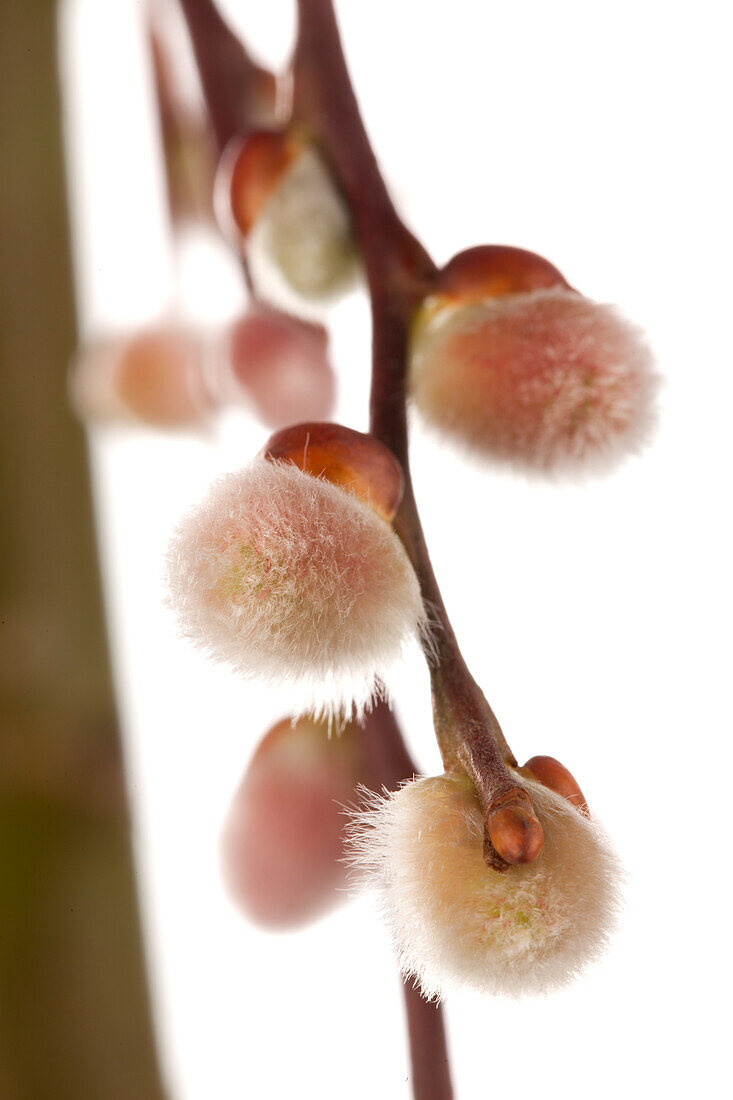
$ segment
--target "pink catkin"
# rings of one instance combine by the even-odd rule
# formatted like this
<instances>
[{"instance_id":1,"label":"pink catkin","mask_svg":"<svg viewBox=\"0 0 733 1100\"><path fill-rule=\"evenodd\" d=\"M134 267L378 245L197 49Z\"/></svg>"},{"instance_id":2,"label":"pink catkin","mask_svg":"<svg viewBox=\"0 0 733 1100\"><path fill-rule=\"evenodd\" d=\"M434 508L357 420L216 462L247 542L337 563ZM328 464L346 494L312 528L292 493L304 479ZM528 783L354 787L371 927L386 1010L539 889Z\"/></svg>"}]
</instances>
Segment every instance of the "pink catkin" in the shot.
<instances>
[{"instance_id":1,"label":"pink catkin","mask_svg":"<svg viewBox=\"0 0 733 1100\"><path fill-rule=\"evenodd\" d=\"M202 343L197 335L169 324L95 343L82 349L73 361L70 378L71 401L80 416L86 420L137 424L159 429L189 429L204 424L214 410L214 401L205 386Z\"/></svg>"},{"instance_id":2,"label":"pink catkin","mask_svg":"<svg viewBox=\"0 0 733 1100\"><path fill-rule=\"evenodd\" d=\"M322 326L309 323L274 310L261 307L251 311L233 326L230 334L227 357L231 379L232 396L249 399L263 422L273 428L281 428L297 422L328 419L332 412L335 394L335 378L327 357L327 335Z\"/></svg>"},{"instance_id":3,"label":"pink catkin","mask_svg":"<svg viewBox=\"0 0 733 1100\"><path fill-rule=\"evenodd\" d=\"M288 463L275 463L259 458L243 471L223 477L200 507L182 521L168 554L168 586L182 631L212 656L223 660L248 677L258 677L273 685L294 684L301 694L301 711L336 715L346 718L363 710L401 652L404 642L424 629L424 617L418 582L401 544L389 525L351 494Z\"/></svg>"},{"instance_id":4,"label":"pink catkin","mask_svg":"<svg viewBox=\"0 0 733 1100\"><path fill-rule=\"evenodd\" d=\"M231 897L250 918L267 927L293 927L320 916L346 898L346 869L343 859L344 804L352 802L358 771L358 731L349 725L338 738L330 737L327 725L304 718L294 724L286 719L271 729L261 741L232 800L222 839L222 868Z\"/></svg>"},{"instance_id":5,"label":"pink catkin","mask_svg":"<svg viewBox=\"0 0 733 1100\"><path fill-rule=\"evenodd\" d=\"M411 392L418 409L432 425L484 456L542 472L609 468L628 453L638 451L649 436L654 420L653 404L657 386L650 353L640 332L611 306L599 305L562 287L496 298L440 312L415 339L411 367Z\"/></svg>"}]
</instances>

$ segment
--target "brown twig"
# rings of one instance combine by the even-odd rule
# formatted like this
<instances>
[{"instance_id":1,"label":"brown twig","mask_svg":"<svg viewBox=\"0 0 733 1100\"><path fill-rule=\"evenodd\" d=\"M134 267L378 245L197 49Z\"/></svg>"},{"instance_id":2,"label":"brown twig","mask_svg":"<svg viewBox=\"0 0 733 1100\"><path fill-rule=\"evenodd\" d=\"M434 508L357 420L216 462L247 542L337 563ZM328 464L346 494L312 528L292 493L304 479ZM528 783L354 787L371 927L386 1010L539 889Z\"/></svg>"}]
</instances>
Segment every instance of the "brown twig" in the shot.
<instances>
[{"instance_id":1,"label":"brown twig","mask_svg":"<svg viewBox=\"0 0 733 1100\"><path fill-rule=\"evenodd\" d=\"M446 770L466 771L473 780L485 814L485 858L493 868L504 871L509 863L534 860L542 847L542 831L528 797L507 769L516 762L485 696L469 672L459 648L429 558L410 478L406 406L406 375L411 321L417 306L430 291L437 271L429 255L397 215L383 180L362 121L346 67L331 0L298 0L299 28L293 63L293 122L309 130L320 147L348 201L364 257L373 314L371 433L391 449L404 467L405 493L395 524L420 580L423 596L436 621L435 652L429 650L436 734Z\"/></svg>"},{"instance_id":2,"label":"brown twig","mask_svg":"<svg viewBox=\"0 0 733 1100\"><path fill-rule=\"evenodd\" d=\"M413 1094L416 1100L452 1100L453 1094L450 1072L450 1067L442 1007L439 1003L426 1001L408 981L403 984L411 1057Z\"/></svg>"},{"instance_id":3,"label":"brown twig","mask_svg":"<svg viewBox=\"0 0 733 1100\"><path fill-rule=\"evenodd\" d=\"M213 220L214 179L216 167L216 147L208 120L204 115L181 102L170 63L168 46L160 29L151 22L148 28L148 39L152 66L166 177L169 220L174 229L187 220L207 223Z\"/></svg>"},{"instance_id":4,"label":"brown twig","mask_svg":"<svg viewBox=\"0 0 733 1100\"><path fill-rule=\"evenodd\" d=\"M196 61L219 150L223 150L232 138L244 136L253 129L263 125L274 115L276 95L276 79L273 73L254 62L240 41L231 30L210 0L179 0L187 23Z\"/></svg>"},{"instance_id":5,"label":"brown twig","mask_svg":"<svg viewBox=\"0 0 733 1100\"><path fill-rule=\"evenodd\" d=\"M452 1100L453 1095L445 1025L444 1012L440 1004L426 1001L410 981L403 981L402 986L409 1042L413 1094L416 1100ZM395 715L385 701L379 700L366 718L361 738L371 787L375 790L395 790L405 781L411 779L418 773L406 746Z\"/></svg>"}]
</instances>

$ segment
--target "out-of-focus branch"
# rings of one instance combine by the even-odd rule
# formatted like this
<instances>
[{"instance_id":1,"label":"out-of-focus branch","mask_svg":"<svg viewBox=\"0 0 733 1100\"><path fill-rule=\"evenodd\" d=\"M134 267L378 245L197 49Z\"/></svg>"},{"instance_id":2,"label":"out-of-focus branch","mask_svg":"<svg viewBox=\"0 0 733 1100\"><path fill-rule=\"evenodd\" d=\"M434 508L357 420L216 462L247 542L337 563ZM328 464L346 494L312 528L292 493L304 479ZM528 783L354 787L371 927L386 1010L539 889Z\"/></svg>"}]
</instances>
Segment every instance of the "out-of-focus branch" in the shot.
<instances>
[{"instance_id":1,"label":"out-of-focus branch","mask_svg":"<svg viewBox=\"0 0 733 1100\"><path fill-rule=\"evenodd\" d=\"M0 112L3 169L0 178L0 331L3 389L0 405L0 508L4 535L0 541L0 1037L0 1094L4 1100L104 1098L108 1100L163 1100L148 1008L122 773L100 605L83 436L67 408L66 367L74 342L59 125L54 0L30 0L0 7L0 96L13 110Z\"/></svg>"},{"instance_id":2,"label":"out-of-focus branch","mask_svg":"<svg viewBox=\"0 0 733 1100\"><path fill-rule=\"evenodd\" d=\"M263 125L274 114L276 95L276 79L273 73L255 63L239 40L230 29L211 0L178 0L186 19L203 88L219 149L223 150L233 137L242 136L253 128Z\"/></svg>"}]
</instances>

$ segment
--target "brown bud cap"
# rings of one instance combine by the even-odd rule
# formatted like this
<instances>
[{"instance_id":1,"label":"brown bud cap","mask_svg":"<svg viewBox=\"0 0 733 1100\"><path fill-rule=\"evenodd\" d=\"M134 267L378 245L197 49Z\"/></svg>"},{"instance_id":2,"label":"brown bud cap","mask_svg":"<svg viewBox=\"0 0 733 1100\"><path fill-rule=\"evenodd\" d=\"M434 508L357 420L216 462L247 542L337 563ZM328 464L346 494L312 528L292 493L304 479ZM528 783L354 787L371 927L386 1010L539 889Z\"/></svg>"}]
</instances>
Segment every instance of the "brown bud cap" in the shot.
<instances>
[{"instance_id":1,"label":"brown bud cap","mask_svg":"<svg viewBox=\"0 0 733 1100\"><path fill-rule=\"evenodd\" d=\"M586 800L577 782L571 773L557 760L549 756L538 755L528 760L520 770L521 773L537 781L549 789L553 790L568 801L586 816L590 816Z\"/></svg>"},{"instance_id":2,"label":"brown bud cap","mask_svg":"<svg viewBox=\"0 0 733 1100\"><path fill-rule=\"evenodd\" d=\"M435 293L438 297L467 303L487 298L519 293L559 286L569 289L569 285L557 268L544 258L532 252L511 246L495 245L486 245L475 247L462 252L452 258L439 274L435 286Z\"/></svg>"},{"instance_id":3,"label":"brown bud cap","mask_svg":"<svg viewBox=\"0 0 733 1100\"><path fill-rule=\"evenodd\" d=\"M216 191L216 205L222 228L228 232L234 226L243 237L247 235L271 194L302 150L302 145L297 139L286 133L263 130L254 133L242 141L236 140L224 151L217 174Z\"/></svg>"},{"instance_id":4,"label":"brown bud cap","mask_svg":"<svg viewBox=\"0 0 733 1100\"><path fill-rule=\"evenodd\" d=\"M496 854L508 864L521 864L533 862L542 852L544 841L544 835L542 827L534 812L531 800L527 792L518 787L500 796L493 802L486 819L488 838Z\"/></svg>"},{"instance_id":5,"label":"brown bud cap","mask_svg":"<svg viewBox=\"0 0 733 1100\"><path fill-rule=\"evenodd\" d=\"M400 464L389 449L371 436L333 423L308 422L285 429L274 434L265 446L264 457L273 461L290 461L310 476L321 477L351 492L366 503L387 522L391 523L400 503L404 488L404 476Z\"/></svg>"}]
</instances>

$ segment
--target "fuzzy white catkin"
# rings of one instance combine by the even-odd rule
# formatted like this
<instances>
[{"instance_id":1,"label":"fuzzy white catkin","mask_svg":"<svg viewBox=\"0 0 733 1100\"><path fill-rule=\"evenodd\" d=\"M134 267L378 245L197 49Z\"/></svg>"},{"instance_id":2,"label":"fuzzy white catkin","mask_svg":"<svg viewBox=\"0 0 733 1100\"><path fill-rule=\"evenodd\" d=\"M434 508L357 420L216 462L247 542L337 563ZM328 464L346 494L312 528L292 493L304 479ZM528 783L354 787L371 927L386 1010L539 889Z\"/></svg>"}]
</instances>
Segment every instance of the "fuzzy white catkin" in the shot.
<instances>
[{"instance_id":1,"label":"fuzzy white catkin","mask_svg":"<svg viewBox=\"0 0 733 1100\"><path fill-rule=\"evenodd\" d=\"M344 289L354 278L356 271L356 250L347 207L335 187L328 171L317 153L307 147L299 155L272 193L253 227L251 245L254 253L260 248L271 257L292 289L307 298L328 296Z\"/></svg>"},{"instance_id":2,"label":"fuzzy white catkin","mask_svg":"<svg viewBox=\"0 0 733 1100\"><path fill-rule=\"evenodd\" d=\"M289 683L297 685L302 711L345 718L362 713L409 638L424 631L425 618L417 579L403 547L389 525L355 496L325 480L307 475L291 463L276 463L258 457L251 465L218 481L202 504L184 518L171 544L167 560L169 599L177 612L182 632L215 658L223 660L248 677L258 677L275 686Z\"/></svg>"},{"instance_id":3,"label":"fuzzy white catkin","mask_svg":"<svg viewBox=\"0 0 733 1100\"><path fill-rule=\"evenodd\" d=\"M611 305L597 303L559 286L443 308L417 332L411 352L410 388L413 401L428 423L481 457L515 466L528 473L554 474L607 472L630 454L639 452L652 436L656 418L655 399L660 384L643 333Z\"/></svg>"},{"instance_id":4,"label":"fuzzy white catkin","mask_svg":"<svg viewBox=\"0 0 733 1100\"><path fill-rule=\"evenodd\" d=\"M522 779L545 831L544 849L537 861L502 872L492 871L483 860L483 816L471 782L462 776L447 775L411 781L382 799L375 795L366 811L356 814L349 827L351 863L363 880L375 888L394 941L403 975L417 978L424 995L437 999L458 988L514 996L544 993L568 983L604 949L619 912L620 866L603 831L560 796L534 782Z\"/></svg>"}]
</instances>

